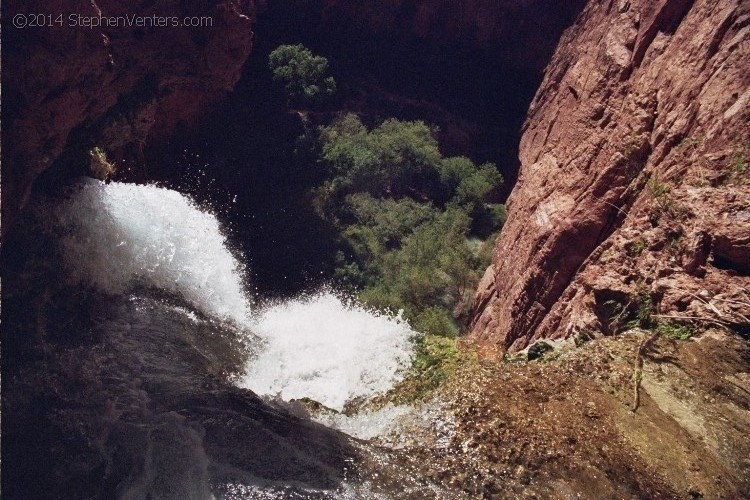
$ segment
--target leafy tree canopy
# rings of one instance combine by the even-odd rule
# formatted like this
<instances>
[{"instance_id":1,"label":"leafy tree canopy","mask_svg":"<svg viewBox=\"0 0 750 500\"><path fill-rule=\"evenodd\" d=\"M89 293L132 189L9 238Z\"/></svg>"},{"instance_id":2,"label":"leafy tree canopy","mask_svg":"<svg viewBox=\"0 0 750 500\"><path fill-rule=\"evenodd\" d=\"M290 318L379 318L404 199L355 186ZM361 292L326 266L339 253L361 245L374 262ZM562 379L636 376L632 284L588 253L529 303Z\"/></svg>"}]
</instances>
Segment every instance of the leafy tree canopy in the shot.
<instances>
[{"instance_id":1,"label":"leafy tree canopy","mask_svg":"<svg viewBox=\"0 0 750 500\"><path fill-rule=\"evenodd\" d=\"M423 121L401 121L390 118L370 132L356 115L349 114L321 131L322 149L322 159L331 169L333 176L324 189L333 197L359 192L367 192L374 196L397 198L409 197L418 201L431 201L440 206L452 202L462 205L473 205L484 202L502 185L503 180L495 165L488 163L477 167L469 158L459 157L443 158L433 131Z\"/></svg>"},{"instance_id":2,"label":"leafy tree canopy","mask_svg":"<svg viewBox=\"0 0 750 500\"><path fill-rule=\"evenodd\" d=\"M434 131L422 121L402 121L391 119L370 130L356 115L348 114L320 132L321 160L330 172L328 180L316 193L318 207L324 216L339 228L341 243L336 274L340 283L359 291L359 299L376 308L400 310L417 330L433 335L455 336L461 318L465 318L475 286L488 263L494 236L505 218L504 206L490 202L503 180L494 164L489 163L478 166L466 157L443 158Z\"/></svg>"},{"instance_id":3,"label":"leafy tree canopy","mask_svg":"<svg viewBox=\"0 0 750 500\"><path fill-rule=\"evenodd\" d=\"M269 56L269 66L273 74L273 81L283 84L289 105L311 105L319 103L332 96L336 90L336 85L334 80L331 76L327 76L328 70L328 60L324 57L315 55L302 45L280 45Z\"/></svg>"}]
</instances>

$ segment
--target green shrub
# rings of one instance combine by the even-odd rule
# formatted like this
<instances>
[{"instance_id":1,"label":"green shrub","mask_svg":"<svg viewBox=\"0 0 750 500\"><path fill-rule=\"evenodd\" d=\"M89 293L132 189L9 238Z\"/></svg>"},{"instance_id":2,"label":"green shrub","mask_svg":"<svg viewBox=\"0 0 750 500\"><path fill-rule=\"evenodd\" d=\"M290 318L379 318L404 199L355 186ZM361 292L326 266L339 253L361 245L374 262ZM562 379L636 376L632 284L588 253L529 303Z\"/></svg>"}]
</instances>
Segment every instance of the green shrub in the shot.
<instances>
[{"instance_id":1,"label":"green shrub","mask_svg":"<svg viewBox=\"0 0 750 500\"><path fill-rule=\"evenodd\" d=\"M547 353L555 349L548 343L543 341L539 341L528 348L528 360L531 361L535 360L540 359Z\"/></svg>"},{"instance_id":2,"label":"green shrub","mask_svg":"<svg viewBox=\"0 0 750 500\"><path fill-rule=\"evenodd\" d=\"M417 381L417 386L411 399L416 399L439 386L455 369L458 358L457 344L455 339L439 336L426 335L417 342L415 356L412 366L412 372Z\"/></svg>"},{"instance_id":3,"label":"green shrub","mask_svg":"<svg viewBox=\"0 0 750 500\"><path fill-rule=\"evenodd\" d=\"M642 254L647 247L647 243L645 239L641 238L637 240L628 242L625 247L626 254L631 257L636 257Z\"/></svg>"},{"instance_id":4,"label":"green shrub","mask_svg":"<svg viewBox=\"0 0 750 500\"><path fill-rule=\"evenodd\" d=\"M632 327L639 327L645 329L650 329L653 325L653 316L655 309L651 295L646 292L639 293L634 302L637 306L635 313L635 317L630 321L629 326Z\"/></svg>"},{"instance_id":5,"label":"green shrub","mask_svg":"<svg viewBox=\"0 0 750 500\"><path fill-rule=\"evenodd\" d=\"M447 374L446 367L455 356L455 337L466 318L476 286L490 260L495 237L506 217L505 206L493 202L503 179L493 164L476 165L465 157L443 158L432 129L421 121L388 120L370 130L353 113L320 130L321 162L330 176L314 194L318 212L338 229L341 248L337 258L337 282L356 292L360 301L374 308L401 312L415 330L425 335L418 343L412 381L424 392L437 386Z\"/></svg>"},{"instance_id":6,"label":"green shrub","mask_svg":"<svg viewBox=\"0 0 750 500\"><path fill-rule=\"evenodd\" d=\"M574 338L574 342L577 347L581 347L592 340L593 340L594 336L593 334L584 330L580 330Z\"/></svg>"},{"instance_id":7,"label":"green shrub","mask_svg":"<svg viewBox=\"0 0 750 500\"><path fill-rule=\"evenodd\" d=\"M331 168L334 177L327 184L332 195L365 192L377 197L401 198L407 196L420 200L430 199L429 186L436 184L437 173L436 168L441 159L437 143L430 129L422 121L408 122L388 120L370 132L354 114L348 114L342 119L321 130L322 148L322 158Z\"/></svg>"},{"instance_id":8,"label":"green shrub","mask_svg":"<svg viewBox=\"0 0 750 500\"><path fill-rule=\"evenodd\" d=\"M736 176L740 184L744 184L750 176L750 141L742 146L736 147L732 153L730 162L731 162L732 173Z\"/></svg>"},{"instance_id":9,"label":"green shrub","mask_svg":"<svg viewBox=\"0 0 750 500\"><path fill-rule=\"evenodd\" d=\"M413 321L412 327L417 331L421 332L428 335L453 338L458 335L458 329L453 319L448 311L443 308L433 306L426 308L418 313Z\"/></svg>"},{"instance_id":10,"label":"green shrub","mask_svg":"<svg viewBox=\"0 0 750 500\"><path fill-rule=\"evenodd\" d=\"M691 325L678 323L671 321L659 321L654 329L659 333L674 340L686 341L690 339L696 332L695 328Z\"/></svg>"},{"instance_id":11,"label":"green shrub","mask_svg":"<svg viewBox=\"0 0 750 500\"><path fill-rule=\"evenodd\" d=\"M654 227L658 226L662 218L665 217L671 220L680 220L685 218L687 214L686 208L677 203L671 195L671 191L670 187L654 178L650 178L647 184L652 200L652 205L648 215L649 220Z\"/></svg>"},{"instance_id":12,"label":"green shrub","mask_svg":"<svg viewBox=\"0 0 750 500\"><path fill-rule=\"evenodd\" d=\"M328 69L328 62L326 58L314 55L302 45L281 45L269 54L269 66L272 71L274 81L283 84L289 105L310 105L319 103L332 96L336 90L336 85L334 79L327 75Z\"/></svg>"},{"instance_id":13,"label":"green shrub","mask_svg":"<svg viewBox=\"0 0 750 500\"><path fill-rule=\"evenodd\" d=\"M411 121L387 120L371 131L353 114L348 114L321 131L322 159L332 172L332 176L320 192L325 206L339 206L342 198L351 193L368 193L374 197L399 199L407 197L420 202L430 202L439 207L443 207L449 202L466 207L470 213L482 205L501 186L503 181L494 164L488 163L477 166L468 159L463 157L443 158L432 130L422 121Z\"/></svg>"}]
</instances>

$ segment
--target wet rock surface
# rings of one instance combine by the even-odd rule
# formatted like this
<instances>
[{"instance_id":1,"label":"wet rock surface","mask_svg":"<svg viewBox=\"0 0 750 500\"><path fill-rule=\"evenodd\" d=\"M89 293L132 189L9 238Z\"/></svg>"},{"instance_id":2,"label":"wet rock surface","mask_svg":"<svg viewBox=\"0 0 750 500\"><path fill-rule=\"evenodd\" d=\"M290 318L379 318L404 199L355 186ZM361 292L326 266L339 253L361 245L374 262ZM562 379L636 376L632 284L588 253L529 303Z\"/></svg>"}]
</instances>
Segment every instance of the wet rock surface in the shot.
<instances>
[{"instance_id":1,"label":"wet rock surface","mask_svg":"<svg viewBox=\"0 0 750 500\"><path fill-rule=\"evenodd\" d=\"M3 257L3 303L2 442L3 464L2 487L4 497L21 499L50 498L209 498L212 491L229 481L250 484L294 484L296 488L336 489L358 455L345 435L310 421L304 414L265 400L232 384L232 375L240 372L257 339L252 334L193 312L189 303L148 289L125 296L111 296L68 284L67 276L44 254L55 251L50 241L41 241L33 225L27 223L28 239L6 239Z\"/></svg>"},{"instance_id":2,"label":"wet rock surface","mask_svg":"<svg viewBox=\"0 0 750 500\"><path fill-rule=\"evenodd\" d=\"M687 343L660 338L646 351L641 379L641 406L632 412L634 355L648 334L634 331L616 337L590 341L577 348L569 344L540 361L507 363L483 362L465 365L438 396L445 409L443 420L450 423L446 440L405 449L404 455L419 471L450 492L449 498L743 498L749 493L747 452L750 448L747 433L750 428L750 399L746 390L750 353L746 340L714 331Z\"/></svg>"}]
</instances>

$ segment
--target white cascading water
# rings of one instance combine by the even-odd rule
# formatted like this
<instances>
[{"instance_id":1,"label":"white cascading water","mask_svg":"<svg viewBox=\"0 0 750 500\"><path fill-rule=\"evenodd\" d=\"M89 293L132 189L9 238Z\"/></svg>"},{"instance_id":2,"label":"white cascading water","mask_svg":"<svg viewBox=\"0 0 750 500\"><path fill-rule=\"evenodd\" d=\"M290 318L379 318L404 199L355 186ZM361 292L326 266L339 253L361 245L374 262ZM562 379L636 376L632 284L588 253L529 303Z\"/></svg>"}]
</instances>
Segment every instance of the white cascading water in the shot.
<instances>
[{"instance_id":1,"label":"white cascading water","mask_svg":"<svg viewBox=\"0 0 750 500\"><path fill-rule=\"evenodd\" d=\"M242 267L228 249L215 216L202 210L182 194L158 186L100 182L88 179L61 205L51 210L54 228L60 234L65 260L74 278L111 294L126 294L138 286L152 287L179 294L204 314L231 320L261 337L265 344L249 363L240 385L263 395L280 396L286 399L308 397L338 411L352 399L369 397L388 390L401 379L411 359L411 337L415 334L402 319L368 311L355 303L346 303L329 292L282 303L252 314L243 285Z\"/></svg>"},{"instance_id":2,"label":"white cascading water","mask_svg":"<svg viewBox=\"0 0 750 500\"><path fill-rule=\"evenodd\" d=\"M355 303L346 303L328 291L311 297L285 302L262 311L251 329L269 343L257 359L252 360L241 385L261 394L276 394L287 400L308 397L332 409L343 410L346 403L356 398L367 398L386 391L399 381L411 358L411 338L414 334L406 322L400 319L370 311Z\"/></svg>"},{"instance_id":3,"label":"white cascading water","mask_svg":"<svg viewBox=\"0 0 750 500\"><path fill-rule=\"evenodd\" d=\"M64 257L73 278L111 294L123 294L139 284L179 294L203 313L243 323L248 320L249 310L241 279L242 268L228 249L217 220L212 214L201 211L186 197L174 191L156 186L102 182L88 178L75 193L52 211L57 227L63 231L61 239Z\"/></svg>"}]
</instances>

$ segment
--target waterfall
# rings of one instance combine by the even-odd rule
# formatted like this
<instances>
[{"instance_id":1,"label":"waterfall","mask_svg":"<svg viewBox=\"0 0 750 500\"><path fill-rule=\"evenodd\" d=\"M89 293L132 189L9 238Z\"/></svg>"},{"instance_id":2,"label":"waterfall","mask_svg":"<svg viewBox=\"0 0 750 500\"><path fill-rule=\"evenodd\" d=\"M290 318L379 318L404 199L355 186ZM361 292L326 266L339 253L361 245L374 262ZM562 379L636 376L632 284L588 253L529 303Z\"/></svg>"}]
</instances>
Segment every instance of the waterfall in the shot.
<instances>
[{"instance_id":1,"label":"waterfall","mask_svg":"<svg viewBox=\"0 0 750 500\"><path fill-rule=\"evenodd\" d=\"M188 198L177 192L156 186L119 183L107 184L88 178L66 201L50 210L54 231L58 233L64 261L73 280L92 286L103 292L115 295L127 293L139 285L178 294L204 314L245 323L250 313L242 279L243 267L227 248L227 243L215 216L200 209Z\"/></svg>"},{"instance_id":2,"label":"waterfall","mask_svg":"<svg viewBox=\"0 0 750 500\"><path fill-rule=\"evenodd\" d=\"M367 398L386 391L395 385L402 377L411 359L411 338L414 334L406 322L396 317L369 311L353 301L346 301L329 292L323 292L313 296L285 302L267 308L259 313L252 330L267 341L267 348L248 364L248 371L240 384L262 394L277 394L286 400L307 397L336 410L343 410L346 403L361 398Z\"/></svg>"},{"instance_id":3,"label":"waterfall","mask_svg":"<svg viewBox=\"0 0 750 500\"><path fill-rule=\"evenodd\" d=\"M72 279L113 295L127 294L139 288L155 289L178 295L202 314L231 322L261 339L247 364L246 374L240 378L239 384L261 395L280 396L285 399L310 398L336 410L342 410L347 402L368 398L388 390L401 380L411 360L411 338L415 335L406 322L395 316L370 311L355 302L340 298L330 291L283 302L253 311L243 283L245 268L230 250L217 218L180 193L157 186L102 182L88 179L68 198L49 212L52 226L61 244L63 259Z\"/></svg>"}]
</instances>

